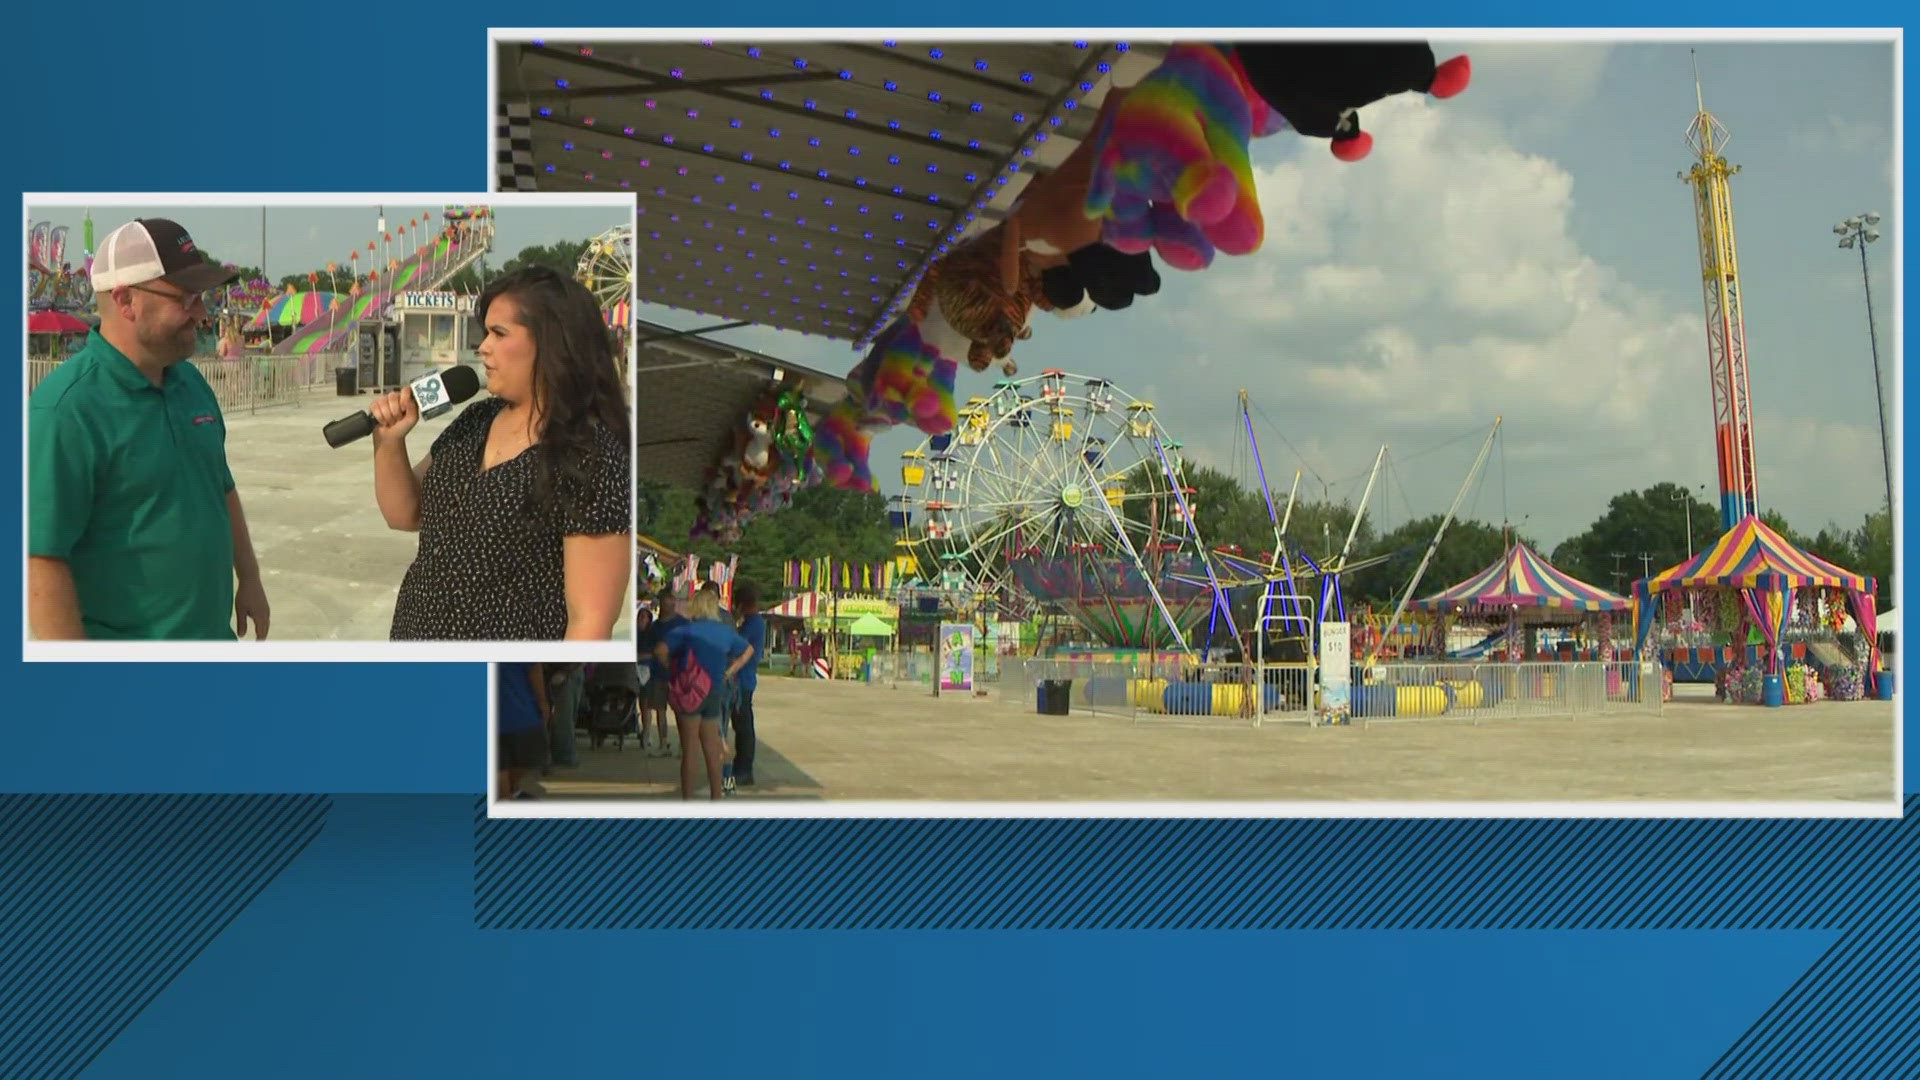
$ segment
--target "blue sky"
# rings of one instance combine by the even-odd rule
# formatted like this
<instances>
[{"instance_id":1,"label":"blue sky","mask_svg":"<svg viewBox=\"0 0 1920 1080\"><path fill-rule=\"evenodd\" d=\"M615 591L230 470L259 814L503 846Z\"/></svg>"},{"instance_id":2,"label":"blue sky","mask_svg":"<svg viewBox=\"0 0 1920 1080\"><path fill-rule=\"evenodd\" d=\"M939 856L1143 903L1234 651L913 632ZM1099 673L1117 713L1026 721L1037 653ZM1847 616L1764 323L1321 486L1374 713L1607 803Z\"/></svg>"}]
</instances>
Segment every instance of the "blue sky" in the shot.
<instances>
[{"instance_id":1,"label":"blue sky","mask_svg":"<svg viewBox=\"0 0 1920 1080\"><path fill-rule=\"evenodd\" d=\"M260 266L262 243L262 212L257 206L163 206L29 207L29 220L69 225L68 261L77 266L82 262L82 221L90 208L97 242L122 223L143 216L168 217L183 225L201 249L231 264ZM353 251L360 250L364 264L367 241L377 240L378 205L370 203L362 207L268 206L265 219L266 273L272 281L289 274L323 268L330 261L346 266ZM584 240L631 219L629 213L617 207L546 207L496 206L496 238L488 262L497 266L526 247L566 240ZM437 220L445 205L385 205L388 230L396 229L411 218L428 215Z\"/></svg>"},{"instance_id":2,"label":"blue sky","mask_svg":"<svg viewBox=\"0 0 1920 1080\"><path fill-rule=\"evenodd\" d=\"M1830 226L1854 212L1880 211L1885 238L1869 249L1891 426L1895 424L1893 51L1891 44L1699 43L1664 45L1435 42L1440 57L1463 51L1474 57L1474 85L1448 102L1401 96L1363 111L1376 150L1358 165L1335 162L1321 143L1282 134L1253 144L1268 232L1263 251L1191 274L1163 269L1166 288L1130 309L1063 323L1043 314L1015 354L1024 375L1049 367L1108 378L1156 404L1162 423L1196 458L1252 479L1237 422L1236 391L1248 388L1267 471L1282 487L1301 459L1341 497L1357 501L1378 445L1388 442L1392 469L1370 504L1381 527L1447 508L1495 414L1505 416L1503 443L1463 512L1488 521L1509 517L1548 545L1586 528L1614 493L1666 480L1715 487L1700 275L1687 188L1675 176L1690 163L1683 136L1696 108L1689 44L1697 49L1707 107L1727 126L1742 273L1761 503L1808 532L1833 519L1852 525L1884 497L1859 257L1836 248ZM755 328L717 336L838 374L859 360L844 343ZM897 485L897 455L919 439L897 430L875 441L876 476ZM643 316L681 329L723 320L643 305ZM960 394L984 393L995 375L961 371Z\"/></svg>"}]
</instances>

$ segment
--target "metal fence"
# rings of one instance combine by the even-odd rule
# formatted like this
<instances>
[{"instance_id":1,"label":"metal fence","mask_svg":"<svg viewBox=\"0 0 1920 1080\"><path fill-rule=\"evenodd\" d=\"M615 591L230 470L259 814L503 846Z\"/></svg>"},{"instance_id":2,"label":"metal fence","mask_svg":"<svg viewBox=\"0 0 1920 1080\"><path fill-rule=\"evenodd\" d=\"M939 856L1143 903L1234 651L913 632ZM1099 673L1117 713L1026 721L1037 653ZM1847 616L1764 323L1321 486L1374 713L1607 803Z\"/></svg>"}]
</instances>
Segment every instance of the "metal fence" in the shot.
<instances>
[{"instance_id":1,"label":"metal fence","mask_svg":"<svg viewBox=\"0 0 1920 1080\"><path fill-rule=\"evenodd\" d=\"M197 358L192 361L214 393L223 414L254 413L269 407L296 404L315 391L334 387L336 369L352 362L350 354L341 352L315 353L297 356L251 355L236 359ZM28 361L28 394L63 361L36 359Z\"/></svg>"},{"instance_id":2,"label":"metal fence","mask_svg":"<svg viewBox=\"0 0 1920 1080\"><path fill-rule=\"evenodd\" d=\"M1567 717L1622 713L1661 713L1663 706L1661 667L1657 662L1591 661L1464 664L1397 663L1356 671L1350 697L1352 717L1367 722L1454 716L1473 720L1521 717Z\"/></svg>"},{"instance_id":3,"label":"metal fence","mask_svg":"<svg viewBox=\"0 0 1920 1080\"><path fill-rule=\"evenodd\" d=\"M1352 670L1347 715L1328 717L1321 708L1317 671L1308 663L1245 664L1188 664L1171 657L1152 665L1085 661L1002 658L996 693L1001 700L1042 711L1084 711L1122 716L1141 722L1279 723L1384 722L1444 718L1472 721L1526 717L1572 717L1621 713L1661 713L1661 670L1656 662L1568 662L1424 664L1398 663Z\"/></svg>"},{"instance_id":4,"label":"metal fence","mask_svg":"<svg viewBox=\"0 0 1920 1080\"><path fill-rule=\"evenodd\" d=\"M932 692L937 671L937 660L930 651L907 651L876 653L863 672L865 679L871 684L897 688L915 688ZM973 678L977 687L993 686L998 682L1006 659L985 650L975 650Z\"/></svg>"}]
</instances>

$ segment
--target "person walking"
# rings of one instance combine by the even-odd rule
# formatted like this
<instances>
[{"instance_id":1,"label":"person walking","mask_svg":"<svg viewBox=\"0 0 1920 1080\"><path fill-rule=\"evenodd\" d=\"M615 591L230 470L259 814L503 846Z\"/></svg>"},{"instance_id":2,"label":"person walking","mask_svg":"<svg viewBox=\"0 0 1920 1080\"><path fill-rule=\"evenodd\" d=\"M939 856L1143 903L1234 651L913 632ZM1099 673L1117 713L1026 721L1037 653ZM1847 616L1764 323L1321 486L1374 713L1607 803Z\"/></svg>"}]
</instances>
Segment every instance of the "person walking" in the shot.
<instances>
[{"instance_id":1,"label":"person walking","mask_svg":"<svg viewBox=\"0 0 1920 1080\"><path fill-rule=\"evenodd\" d=\"M668 732L668 693L669 675L665 665L656 658L656 647L672 629L687 624L687 619L676 612L676 599L669 589L662 589L656 600L660 613L639 629L637 650L648 670L648 680L642 690L642 745L649 745L652 756L672 757L674 752ZM647 744L646 723L648 713L653 717L655 732L651 744Z\"/></svg>"},{"instance_id":2,"label":"person walking","mask_svg":"<svg viewBox=\"0 0 1920 1080\"><path fill-rule=\"evenodd\" d=\"M742 667L735 680L732 716L734 747L732 767L734 783L741 788L755 786L754 769L757 740L754 696L757 685L758 660L765 653L767 630L765 619L759 612L758 592L751 582L739 581L733 588L734 612L739 619L738 632L747 644L753 659Z\"/></svg>"},{"instance_id":3,"label":"person walking","mask_svg":"<svg viewBox=\"0 0 1920 1080\"><path fill-rule=\"evenodd\" d=\"M543 665L538 663L502 662L495 666L496 714L497 718L496 799L531 799L537 797L528 785L549 761L549 738L546 730L551 712Z\"/></svg>"},{"instance_id":4,"label":"person walking","mask_svg":"<svg viewBox=\"0 0 1920 1080\"><path fill-rule=\"evenodd\" d=\"M579 763L575 734L577 719L586 681L584 665L576 661L545 664L552 720L548 726L550 766L577 767Z\"/></svg>"}]
</instances>

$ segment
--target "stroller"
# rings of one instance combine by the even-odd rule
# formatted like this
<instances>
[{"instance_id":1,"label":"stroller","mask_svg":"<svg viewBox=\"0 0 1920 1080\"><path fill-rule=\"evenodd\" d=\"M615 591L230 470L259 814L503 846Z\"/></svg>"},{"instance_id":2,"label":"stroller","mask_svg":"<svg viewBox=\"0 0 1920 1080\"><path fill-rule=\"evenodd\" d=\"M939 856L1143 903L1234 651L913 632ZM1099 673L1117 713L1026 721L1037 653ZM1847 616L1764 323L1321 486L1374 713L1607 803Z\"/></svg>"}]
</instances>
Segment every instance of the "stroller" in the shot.
<instances>
[{"instance_id":1,"label":"stroller","mask_svg":"<svg viewBox=\"0 0 1920 1080\"><path fill-rule=\"evenodd\" d=\"M599 749L605 739L613 738L617 749L624 749L624 739L630 733L639 736L637 703L639 695L638 675L634 663L603 663L593 666L588 675L584 698L586 721L593 749Z\"/></svg>"}]
</instances>

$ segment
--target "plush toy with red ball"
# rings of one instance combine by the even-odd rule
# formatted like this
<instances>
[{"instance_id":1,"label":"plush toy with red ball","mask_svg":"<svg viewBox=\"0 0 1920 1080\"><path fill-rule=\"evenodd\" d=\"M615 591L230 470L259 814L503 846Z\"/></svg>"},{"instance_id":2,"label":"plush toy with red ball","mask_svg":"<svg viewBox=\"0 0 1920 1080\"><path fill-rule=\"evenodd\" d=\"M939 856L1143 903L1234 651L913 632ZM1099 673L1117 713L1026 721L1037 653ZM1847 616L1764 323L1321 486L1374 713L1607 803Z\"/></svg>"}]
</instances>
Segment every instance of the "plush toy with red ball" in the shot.
<instances>
[{"instance_id":1,"label":"plush toy with red ball","mask_svg":"<svg viewBox=\"0 0 1920 1080\"><path fill-rule=\"evenodd\" d=\"M1162 284L1148 252L1124 253L1098 242L1076 250L1068 256L1066 264L1043 271L1041 277L1043 295L1058 315L1086 314L1085 308L1116 310L1130 307L1136 297L1156 294Z\"/></svg>"},{"instance_id":2,"label":"plush toy with red ball","mask_svg":"<svg viewBox=\"0 0 1920 1080\"><path fill-rule=\"evenodd\" d=\"M1470 60L1462 54L1437 65L1427 42L1244 42L1231 47L1248 85L1299 134L1330 140L1333 154L1344 161L1358 161L1369 153L1373 138L1360 127L1358 109L1396 93L1423 92L1444 100L1466 89L1471 77Z\"/></svg>"}]
</instances>

